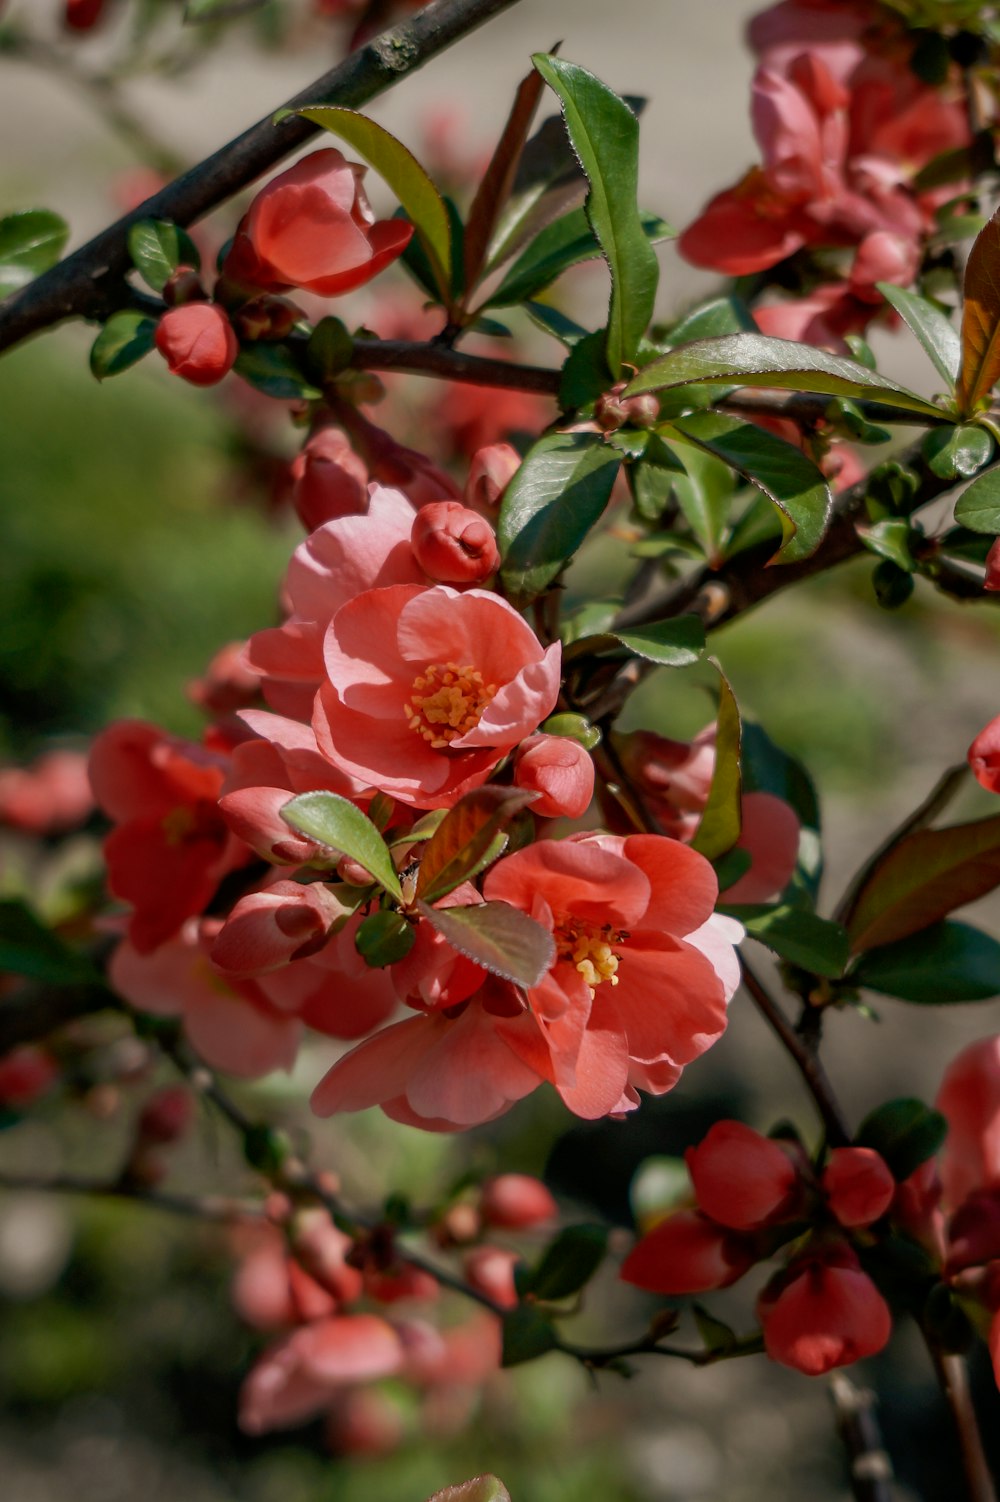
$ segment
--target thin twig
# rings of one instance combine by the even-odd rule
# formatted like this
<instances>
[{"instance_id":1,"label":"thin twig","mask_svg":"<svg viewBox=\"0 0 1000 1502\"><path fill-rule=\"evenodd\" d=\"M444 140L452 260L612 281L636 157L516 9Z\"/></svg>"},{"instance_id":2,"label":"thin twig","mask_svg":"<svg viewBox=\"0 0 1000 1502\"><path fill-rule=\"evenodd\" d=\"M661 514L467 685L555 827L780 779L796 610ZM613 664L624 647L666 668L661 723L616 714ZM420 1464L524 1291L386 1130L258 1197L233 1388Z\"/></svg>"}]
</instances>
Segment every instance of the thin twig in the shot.
<instances>
[{"instance_id":1,"label":"thin twig","mask_svg":"<svg viewBox=\"0 0 1000 1502\"><path fill-rule=\"evenodd\" d=\"M217 1195L184 1195L126 1183L110 1183L81 1176L63 1175L48 1178L41 1176L12 1174L0 1171L0 1191L54 1193L126 1200L185 1217L213 1221L260 1220L266 1218L263 1204Z\"/></svg>"},{"instance_id":2,"label":"thin twig","mask_svg":"<svg viewBox=\"0 0 1000 1502\"><path fill-rule=\"evenodd\" d=\"M355 339L350 364L352 368L380 371L404 371L416 374L489 387L513 389L553 396L557 394L561 377L560 370L471 355L439 344L389 340Z\"/></svg>"},{"instance_id":3,"label":"thin twig","mask_svg":"<svg viewBox=\"0 0 1000 1502\"><path fill-rule=\"evenodd\" d=\"M837 1100L818 1056L810 1050L779 1006L770 995L745 958L741 955L743 982L758 1008L789 1054L799 1071L812 1097L824 1124L830 1146L843 1146L851 1141L849 1124Z\"/></svg>"},{"instance_id":4,"label":"thin twig","mask_svg":"<svg viewBox=\"0 0 1000 1502\"><path fill-rule=\"evenodd\" d=\"M871 1390L857 1386L841 1369L832 1373L830 1388L836 1419L836 1426L848 1458L850 1485L855 1502L893 1502L894 1490L892 1486L893 1472L891 1460L884 1447L875 1411L876 1397Z\"/></svg>"},{"instance_id":5,"label":"thin twig","mask_svg":"<svg viewBox=\"0 0 1000 1502\"><path fill-rule=\"evenodd\" d=\"M941 1352L925 1333L925 1338L941 1389L953 1418L961 1453L967 1492L968 1502L997 1502L997 1495L984 1451L980 1432L971 1396L966 1365L963 1356Z\"/></svg>"},{"instance_id":6,"label":"thin twig","mask_svg":"<svg viewBox=\"0 0 1000 1502\"><path fill-rule=\"evenodd\" d=\"M272 112L191 169L0 305L0 351L12 347L30 335L72 316L101 320L128 298L124 278L129 266L126 232L133 223L146 218L165 219L186 227L228 199L318 133L319 127L293 113L274 123ZM359 108L455 42L518 1L514 0L438 0L407 22L382 33L287 101L282 108L292 111L323 103Z\"/></svg>"}]
</instances>

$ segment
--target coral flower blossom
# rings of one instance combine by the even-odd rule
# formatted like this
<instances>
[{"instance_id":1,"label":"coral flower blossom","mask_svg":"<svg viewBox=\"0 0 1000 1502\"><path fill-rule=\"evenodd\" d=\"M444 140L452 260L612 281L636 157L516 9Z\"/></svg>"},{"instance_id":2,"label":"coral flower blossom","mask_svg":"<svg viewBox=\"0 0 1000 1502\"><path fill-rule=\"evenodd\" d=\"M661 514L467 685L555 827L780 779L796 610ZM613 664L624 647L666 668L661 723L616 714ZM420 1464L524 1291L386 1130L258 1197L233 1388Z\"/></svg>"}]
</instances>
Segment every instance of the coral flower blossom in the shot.
<instances>
[{"instance_id":1,"label":"coral flower blossom","mask_svg":"<svg viewBox=\"0 0 1000 1502\"><path fill-rule=\"evenodd\" d=\"M484 783L498 761L535 730L554 707L558 693L561 649L557 642L545 650L521 616L496 595L475 589L460 593L450 587L398 586L369 590L344 605L331 622L324 643L326 678L316 699L312 723L320 749L340 770L410 805L425 808L451 807L466 790Z\"/></svg>"},{"instance_id":2,"label":"coral flower blossom","mask_svg":"<svg viewBox=\"0 0 1000 1502\"><path fill-rule=\"evenodd\" d=\"M525 911L553 934L555 957L541 983L524 992L490 977L464 1006L439 1008L379 1032L341 1059L318 1086L311 1103L320 1116L380 1104L392 1118L439 1131L469 1126L494 1118L544 1080L553 1083L571 1111L590 1119L637 1106L636 1088L662 1094L676 1083L684 1065L703 1053L726 1027L726 1003L739 978L733 945L743 931L730 920L711 917L717 889L712 866L697 853L665 837L588 835L560 841L541 841L500 861L486 877L484 895Z\"/></svg>"},{"instance_id":3,"label":"coral flower blossom","mask_svg":"<svg viewBox=\"0 0 1000 1502\"><path fill-rule=\"evenodd\" d=\"M224 269L227 277L268 291L293 286L325 296L341 295L364 284L402 253L412 235L412 225L402 220L376 221L361 183L367 168L347 161L339 150L327 148L311 154L268 183L255 198L239 226Z\"/></svg>"}]
</instances>

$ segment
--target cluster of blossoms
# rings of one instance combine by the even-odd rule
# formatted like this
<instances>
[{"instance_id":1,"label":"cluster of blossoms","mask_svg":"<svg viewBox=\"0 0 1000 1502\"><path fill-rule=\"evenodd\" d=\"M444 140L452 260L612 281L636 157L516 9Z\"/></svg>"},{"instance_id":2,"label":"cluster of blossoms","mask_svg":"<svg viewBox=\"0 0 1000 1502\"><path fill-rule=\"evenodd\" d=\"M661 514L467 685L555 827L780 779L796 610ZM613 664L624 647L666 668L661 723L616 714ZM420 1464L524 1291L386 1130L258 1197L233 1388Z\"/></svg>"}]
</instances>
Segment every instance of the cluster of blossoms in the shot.
<instances>
[{"instance_id":1,"label":"cluster of blossoms","mask_svg":"<svg viewBox=\"0 0 1000 1502\"><path fill-rule=\"evenodd\" d=\"M753 81L752 124L763 158L734 186L716 196L680 239L680 251L695 264L736 276L771 270L797 253L822 254L822 267L803 295L755 307L753 316L764 333L843 349L844 334L862 332L886 305L876 283L912 284L935 223L933 211L958 190L953 186L929 190L918 185L919 170L938 154L969 144L970 130L960 90L924 85L909 67L914 39L871 0L784 0L751 20L748 39L760 62ZM832 252L840 252L844 267L831 276Z\"/></svg>"},{"instance_id":2,"label":"cluster of blossoms","mask_svg":"<svg viewBox=\"0 0 1000 1502\"><path fill-rule=\"evenodd\" d=\"M381 1454L401 1443L414 1421L422 1433L455 1433L467 1423L481 1390L500 1368L500 1320L486 1310L455 1324L441 1308L441 1287L430 1273L399 1260L391 1237L380 1231L356 1242L335 1227L324 1209L295 1209L278 1194L268 1203L272 1226L238 1232L235 1249L241 1260L232 1286L235 1310L254 1330L278 1337L259 1356L241 1388L240 1426L251 1435L289 1427L323 1416L327 1443L337 1453ZM540 1230L554 1222L558 1208L545 1186L529 1176L504 1173L449 1207L430 1229L435 1240L450 1251L461 1250L466 1280L502 1308L517 1303L512 1271L519 1254L491 1239ZM410 1390L410 1426L399 1400L400 1383ZM392 1377L394 1396L379 1384Z\"/></svg>"}]
</instances>

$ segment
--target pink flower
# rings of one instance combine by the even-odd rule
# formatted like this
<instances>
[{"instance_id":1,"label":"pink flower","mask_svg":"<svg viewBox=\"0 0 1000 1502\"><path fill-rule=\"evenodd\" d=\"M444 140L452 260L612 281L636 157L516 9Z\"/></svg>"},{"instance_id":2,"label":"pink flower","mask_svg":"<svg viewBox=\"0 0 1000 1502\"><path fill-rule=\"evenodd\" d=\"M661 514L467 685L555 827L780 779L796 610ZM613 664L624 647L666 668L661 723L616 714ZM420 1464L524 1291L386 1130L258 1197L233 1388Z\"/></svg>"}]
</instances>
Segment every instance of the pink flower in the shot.
<instances>
[{"instance_id":1,"label":"pink flower","mask_svg":"<svg viewBox=\"0 0 1000 1502\"><path fill-rule=\"evenodd\" d=\"M69 750L54 750L41 755L27 768L13 767L0 769L0 823L33 834L49 834L73 829L85 821L95 806L87 769L87 758L83 753Z\"/></svg>"},{"instance_id":2,"label":"pink flower","mask_svg":"<svg viewBox=\"0 0 1000 1502\"><path fill-rule=\"evenodd\" d=\"M807 50L820 58L834 77L844 84L867 53L860 39L874 21L873 7L869 0L780 0L751 18L748 25L748 41L764 66L784 73L797 56Z\"/></svg>"},{"instance_id":3,"label":"pink flower","mask_svg":"<svg viewBox=\"0 0 1000 1502\"><path fill-rule=\"evenodd\" d=\"M680 1210L669 1215L639 1240L622 1265L620 1275L623 1280L648 1292L674 1296L708 1291L727 1287L742 1277L757 1259L749 1239L731 1231L696 1211Z\"/></svg>"},{"instance_id":4,"label":"pink flower","mask_svg":"<svg viewBox=\"0 0 1000 1502\"><path fill-rule=\"evenodd\" d=\"M451 807L465 791L486 781L493 767L552 711L559 693L560 644L544 649L522 618L498 596L475 589L460 593L444 585L431 588L397 585L365 591L340 608L327 630L324 647L326 674L315 703L313 725L320 750L342 771L411 805L427 808Z\"/></svg>"},{"instance_id":5,"label":"pink flower","mask_svg":"<svg viewBox=\"0 0 1000 1502\"><path fill-rule=\"evenodd\" d=\"M1000 715L986 725L973 742L968 751L968 761L976 780L989 792L1000 792Z\"/></svg>"},{"instance_id":6,"label":"pink flower","mask_svg":"<svg viewBox=\"0 0 1000 1502\"><path fill-rule=\"evenodd\" d=\"M473 454L464 490L464 498L466 505L486 516L496 515L505 490L519 467L522 458L513 446L505 442L497 442L480 448Z\"/></svg>"},{"instance_id":7,"label":"pink flower","mask_svg":"<svg viewBox=\"0 0 1000 1502\"><path fill-rule=\"evenodd\" d=\"M239 226L223 271L228 278L266 290L280 290L291 285L325 296L340 295L363 285L400 255L412 236L413 226L403 220L376 221L361 183L367 169L347 161L337 149L327 148L311 154L272 180L258 193Z\"/></svg>"},{"instance_id":8,"label":"pink flower","mask_svg":"<svg viewBox=\"0 0 1000 1502\"><path fill-rule=\"evenodd\" d=\"M323 882L303 886L291 881L279 881L264 890L254 891L239 899L228 916L213 945L212 960L222 971L234 978L257 976L286 966L290 961L313 954L325 945L331 926L344 914L331 890Z\"/></svg>"},{"instance_id":9,"label":"pink flower","mask_svg":"<svg viewBox=\"0 0 1000 1502\"><path fill-rule=\"evenodd\" d=\"M189 682L187 686L188 697L207 713L219 716L227 716L258 701L260 690L259 678L245 666L245 643L238 641L226 644L211 659L202 677Z\"/></svg>"},{"instance_id":10,"label":"pink flower","mask_svg":"<svg viewBox=\"0 0 1000 1502\"><path fill-rule=\"evenodd\" d=\"M595 774L593 761L584 747L573 738L537 733L526 740L518 750L514 768L514 780L517 787L536 792L538 796L530 806L533 813L542 818L580 818L587 810L593 798Z\"/></svg>"},{"instance_id":11,"label":"pink flower","mask_svg":"<svg viewBox=\"0 0 1000 1502\"><path fill-rule=\"evenodd\" d=\"M225 759L199 746L162 733L157 727L138 721L119 721L99 735L91 748L90 775L94 798L117 826L103 844L111 892L133 905L128 934L139 952L147 953L176 933L184 920L204 910L223 876L247 862L250 851L230 833L217 802L225 771Z\"/></svg>"},{"instance_id":12,"label":"pink flower","mask_svg":"<svg viewBox=\"0 0 1000 1502\"><path fill-rule=\"evenodd\" d=\"M254 982L227 982L209 958L209 947L220 926L217 920L200 925L190 918L176 937L163 943L151 954L141 952L128 939L119 945L111 959L108 972L113 987L135 1007L160 1015L181 1017L190 1044L211 1067L253 1079L279 1068L290 1068L296 1056L301 1029L297 1019L272 1005Z\"/></svg>"},{"instance_id":13,"label":"pink flower","mask_svg":"<svg viewBox=\"0 0 1000 1502\"><path fill-rule=\"evenodd\" d=\"M273 1429L297 1426L325 1411L340 1387L388 1376L401 1369L404 1353L398 1333L384 1320L372 1314L333 1315L301 1327L262 1355L244 1382L240 1399L239 1425L249 1434L260 1434Z\"/></svg>"},{"instance_id":14,"label":"pink flower","mask_svg":"<svg viewBox=\"0 0 1000 1502\"><path fill-rule=\"evenodd\" d=\"M28 1044L15 1048L0 1058L0 1106L15 1110L23 1109L46 1094L60 1076L59 1066L51 1054L34 1045Z\"/></svg>"},{"instance_id":15,"label":"pink flower","mask_svg":"<svg viewBox=\"0 0 1000 1502\"><path fill-rule=\"evenodd\" d=\"M482 1187L480 1208L484 1221L495 1228L521 1230L554 1221L558 1215L558 1207L551 1193L540 1180L529 1175L514 1173L505 1173L486 1180Z\"/></svg>"},{"instance_id":16,"label":"pink flower","mask_svg":"<svg viewBox=\"0 0 1000 1502\"><path fill-rule=\"evenodd\" d=\"M1000 1186L1000 1037L987 1037L967 1046L946 1068L935 1104L948 1120L948 1133L942 1155L940 1170L946 1203L954 1210L975 1190Z\"/></svg>"},{"instance_id":17,"label":"pink flower","mask_svg":"<svg viewBox=\"0 0 1000 1502\"><path fill-rule=\"evenodd\" d=\"M988 591L995 591L1000 590L1000 537L992 543L986 559L986 571L984 583L984 589Z\"/></svg>"},{"instance_id":18,"label":"pink flower","mask_svg":"<svg viewBox=\"0 0 1000 1502\"><path fill-rule=\"evenodd\" d=\"M776 1361L814 1377L877 1353L885 1346L891 1333L891 1314L884 1299L862 1269L855 1254L845 1243L795 1261L767 1286L757 1304L767 1354Z\"/></svg>"},{"instance_id":19,"label":"pink flower","mask_svg":"<svg viewBox=\"0 0 1000 1502\"><path fill-rule=\"evenodd\" d=\"M411 542L415 558L428 577L438 582L460 586L484 582L501 564L494 532L490 524L475 512L454 501L428 503L417 512L413 523Z\"/></svg>"},{"instance_id":20,"label":"pink flower","mask_svg":"<svg viewBox=\"0 0 1000 1502\"><path fill-rule=\"evenodd\" d=\"M738 1230L751 1230L794 1217L799 1199L799 1173L790 1153L778 1142L765 1137L738 1121L722 1121L715 1124L698 1146L687 1151L685 1157L700 1209L719 1225Z\"/></svg>"},{"instance_id":21,"label":"pink flower","mask_svg":"<svg viewBox=\"0 0 1000 1502\"><path fill-rule=\"evenodd\" d=\"M502 1308L515 1308L519 1300L514 1281L514 1268L521 1259L516 1252L488 1245L483 1245L468 1251L463 1260L463 1268L466 1279L472 1287L485 1294Z\"/></svg>"},{"instance_id":22,"label":"pink flower","mask_svg":"<svg viewBox=\"0 0 1000 1502\"><path fill-rule=\"evenodd\" d=\"M219 383L232 367L239 353L238 341L224 309L213 303L197 301L170 308L162 315L157 326L155 341L157 349L166 361L171 372L198 386L209 386Z\"/></svg>"},{"instance_id":23,"label":"pink flower","mask_svg":"<svg viewBox=\"0 0 1000 1502\"><path fill-rule=\"evenodd\" d=\"M98 24L106 7L106 0L65 0L64 23L67 28L77 31L86 31Z\"/></svg>"}]
</instances>

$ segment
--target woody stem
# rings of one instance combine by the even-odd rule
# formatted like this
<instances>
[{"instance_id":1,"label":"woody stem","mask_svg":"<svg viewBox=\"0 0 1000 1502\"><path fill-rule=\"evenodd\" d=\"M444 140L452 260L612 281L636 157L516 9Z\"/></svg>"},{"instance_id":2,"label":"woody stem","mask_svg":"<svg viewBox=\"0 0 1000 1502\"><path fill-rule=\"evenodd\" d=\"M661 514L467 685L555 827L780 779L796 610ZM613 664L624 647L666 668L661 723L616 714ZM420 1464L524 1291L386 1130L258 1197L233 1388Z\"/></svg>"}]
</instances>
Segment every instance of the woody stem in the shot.
<instances>
[{"instance_id":1,"label":"woody stem","mask_svg":"<svg viewBox=\"0 0 1000 1502\"><path fill-rule=\"evenodd\" d=\"M997 1494L984 1451L978 1423L971 1395L966 1364L962 1356L941 1351L924 1331L926 1341L940 1387L953 1418L962 1459L968 1502L997 1502Z\"/></svg>"}]
</instances>

